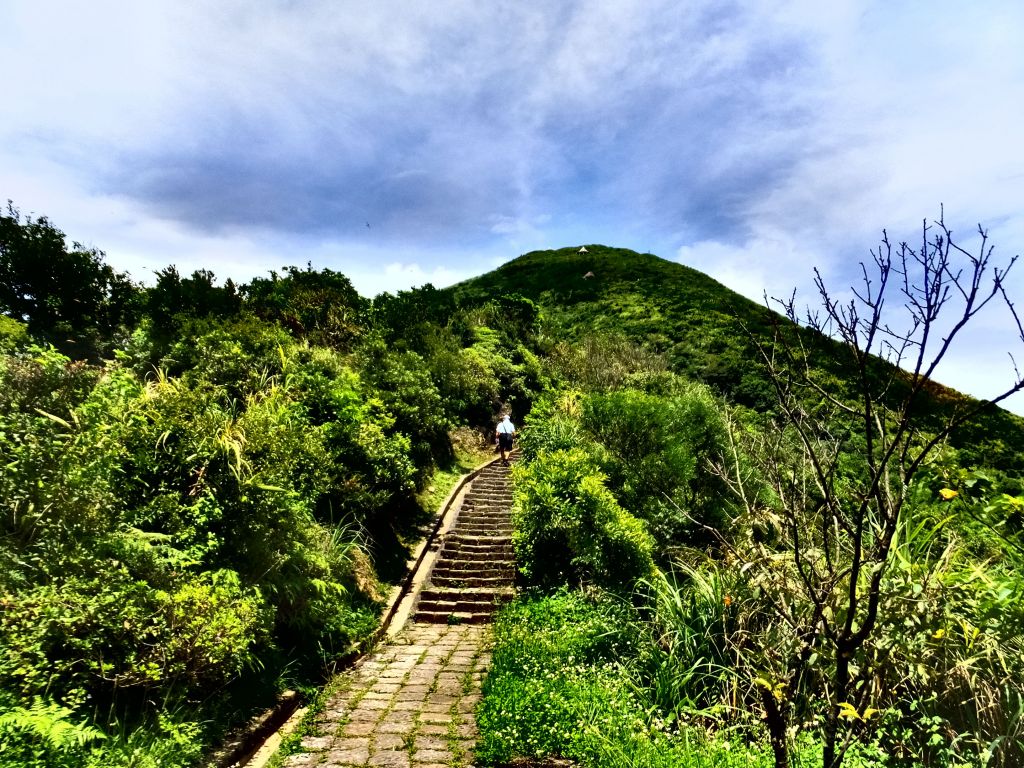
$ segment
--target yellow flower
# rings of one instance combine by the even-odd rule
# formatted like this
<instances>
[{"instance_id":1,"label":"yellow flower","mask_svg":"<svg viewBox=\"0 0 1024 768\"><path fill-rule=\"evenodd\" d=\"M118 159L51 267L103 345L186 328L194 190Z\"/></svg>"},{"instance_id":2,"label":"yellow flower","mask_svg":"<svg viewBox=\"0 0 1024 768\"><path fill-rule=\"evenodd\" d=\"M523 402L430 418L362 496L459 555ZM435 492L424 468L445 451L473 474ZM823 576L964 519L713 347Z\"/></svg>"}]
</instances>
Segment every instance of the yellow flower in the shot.
<instances>
[{"instance_id":1,"label":"yellow flower","mask_svg":"<svg viewBox=\"0 0 1024 768\"><path fill-rule=\"evenodd\" d=\"M948 501L953 499L958 496L958 492L954 490L948 488L944 488L939 491L939 493L943 500Z\"/></svg>"}]
</instances>

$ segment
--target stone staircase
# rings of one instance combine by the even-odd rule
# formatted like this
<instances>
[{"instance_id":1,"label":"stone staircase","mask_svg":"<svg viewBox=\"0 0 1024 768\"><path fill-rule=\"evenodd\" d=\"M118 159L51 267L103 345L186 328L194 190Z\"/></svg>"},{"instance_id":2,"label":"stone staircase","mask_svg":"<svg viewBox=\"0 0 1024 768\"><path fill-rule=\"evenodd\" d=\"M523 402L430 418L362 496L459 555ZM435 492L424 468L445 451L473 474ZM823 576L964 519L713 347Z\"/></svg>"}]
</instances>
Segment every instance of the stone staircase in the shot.
<instances>
[{"instance_id":1,"label":"stone staircase","mask_svg":"<svg viewBox=\"0 0 1024 768\"><path fill-rule=\"evenodd\" d=\"M499 605L511 599L514 592L515 567L511 539L511 513L512 493L508 467L496 462L483 469L473 480L459 510L455 524L446 537L427 584L421 593L414 617L414 621L429 623L488 623Z\"/></svg>"}]
</instances>

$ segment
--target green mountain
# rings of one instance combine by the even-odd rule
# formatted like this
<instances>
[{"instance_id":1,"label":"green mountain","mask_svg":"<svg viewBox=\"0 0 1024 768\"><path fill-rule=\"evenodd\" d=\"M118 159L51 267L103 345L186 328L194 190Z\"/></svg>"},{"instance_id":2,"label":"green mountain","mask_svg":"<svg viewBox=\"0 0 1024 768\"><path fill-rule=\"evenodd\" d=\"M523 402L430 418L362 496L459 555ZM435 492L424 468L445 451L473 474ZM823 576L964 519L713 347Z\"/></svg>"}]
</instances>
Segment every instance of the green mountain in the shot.
<instances>
[{"instance_id":1,"label":"green mountain","mask_svg":"<svg viewBox=\"0 0 1024 768\"><path fill-rule=\"evenodd\" d=\"M584 253L579 246L527 253L486 274L446 289L458 304L475 304L507 294L518 294L537 303L542 310L544 334L555 341L574 342L591 335L618 334L666 357L671 371L707 383L734 402L762 411L772 409L776 397L765 373L753 339L770 342L775 322L789 328L790 321L737 293L697 270L653 255L596 244L586 244ZM998 467L1015 476L1024 475L1024 420L996 405L956 431L950 440L965 463ZM803 333L821 377L842 397L854 397L852 357L843 346L810 330ZM936 426L958 409L969 407L975 400L938 383L930 384L919 415L925 429ZM897 387L891 396L901 395Z\"/></svg>"},{"instance_id":2,"label":"green mountain","mask_svg":"<svg viewBox=\"0 0 1024 768\"><path fill-rule=\"evenodd\" d=\"M523 417L515 547L527 583L557 587L585 583L647 599L633 587L655 565L687 568L708 593L671 583L634 618L590 621L597 604L568 609L568 627L589 626L614 659L630 648L637 663L614 665L629 675L589 702L631 692L618 710L628 733L647 717L678 724L697 711L740 739L763 732L763 678L772 680L770 702L791 695L794 717L838 719L834 706L821 710L823 672L842 682L850 670L836 664L836 631L783 636L794 656L780 656L776 627L821 627L831 617L859 615L877 630L856 658L869 698L833 702L897 718L880 749L903 744L908 733L931 738L939 721L953 744L994 745L1020 707L1020 578L1024 434L1022 420L994 407L954 433L954 451L921 449L970 398L930 382L910 399L907 375L881 361L868 362L861 380L848 347L790 322L690 268L645 254L597 245L526 254L492 272L441 291L429 286L367 300L338 272L294 267L238 286L201 269L186 277L168 266L147 289L108 269L99 251L68 250L63 232L10 210L0 220L0 621L0 768L103 768L148 765L184 768L284 687L308 686L374 632L388 586L397 584L439 501L463 471L482 459L499 408ZM903 453L892 456L843 408L867 382L870 408L913 402ZM810 368L798 370L788 424L759 350L779 332L808 351ZM845 580L864 559L892 566L875 612L844 605ZM815 580L776 577L776 556L830 570L828 594L806 589ZM806 495L807 447L829 467L815 482L827 504ZM821 646L817 669L785 686L806 648ZM704 625L708 651L663 645ZM965 668L986 687L978 697L945 683ZM865 553L864 524L889 523L884 544ZM491 735L502 740L513 723L498 696ZM731 454L742 493L714 468ZM560 740L578 725L550 728L513 718ZM796 606L804 615L779 623L774 606ZM669 747L660 763L637 758L636 764L684 766ZM743 554L753 571L720 559L729 548ZM568 660L585 657L573 639L564 649ZM749 682L738 708L735 680ZM60 262L70 268L39 272L39 265ZM562 669L553 656L536 669ZM1021 766L1017 751L998 764ZM765 586L784 591L763 603Z\"/></svg>"},{"instance_id":3,"label":"green mountain","mask_svg":"<svg viewBox=\"0 0 1024 768\"><path fill-rule=\"evenodd\" d=\"M540 304L548 321L547 333L560 340L570 341L592 332L619 332L642 342L652 349L666 354L674 369L710 381L730 378L746 366L739 352L748 346L743 324L759 333L768 332L771 313L764 307L737 294L698 270L648 254L598 245L587 245L584 254L577 247L527 253L487 274L460 284L452 289L459 298L474 299L515 292Z\"/></svg>"}]
</instances>

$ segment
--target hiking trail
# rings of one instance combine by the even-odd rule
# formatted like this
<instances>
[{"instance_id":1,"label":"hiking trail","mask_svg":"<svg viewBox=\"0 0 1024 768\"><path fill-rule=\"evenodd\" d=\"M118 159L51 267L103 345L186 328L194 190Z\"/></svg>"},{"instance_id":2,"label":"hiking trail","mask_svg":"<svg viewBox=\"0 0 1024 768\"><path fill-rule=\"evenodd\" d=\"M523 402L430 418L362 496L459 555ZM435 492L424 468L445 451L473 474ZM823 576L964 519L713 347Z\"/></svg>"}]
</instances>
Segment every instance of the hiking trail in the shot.
<instances>
[{"instance_id":1,"label":"hiking trail","mask_svg":"<svg viewBox=\"0 0 1024 768\"><path fill-rule=\"evenodd\" d=\"M490 658L492 617L499 604L512 598L515 572L511 540L511 487L508 467L495 460L474 477L456 507L453 525L436 541L437 552L426 584L413 598L412 619L385 644L338 677L333 684L337 687L302 743L303 751L284 760L285 768L309 767L468 768L473 765L473 751L477 736L474 713Z\"/></svg>"}]
</instances>

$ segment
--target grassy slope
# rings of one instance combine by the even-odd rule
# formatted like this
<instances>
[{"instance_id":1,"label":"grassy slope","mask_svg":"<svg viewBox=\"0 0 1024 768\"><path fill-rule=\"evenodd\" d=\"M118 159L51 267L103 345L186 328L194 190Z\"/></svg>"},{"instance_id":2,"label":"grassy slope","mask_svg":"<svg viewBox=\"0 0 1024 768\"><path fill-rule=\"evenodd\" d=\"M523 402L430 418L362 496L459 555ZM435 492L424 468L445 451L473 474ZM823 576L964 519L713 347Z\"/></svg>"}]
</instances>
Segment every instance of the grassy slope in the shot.
<instances>
[{"instance_id":1,"label":"grassy slope","mask_svg":"<svg viewBox=\"0 0 1024 768\"><path fill-rule=\"evenodd\" d=\"M706 365L708 358L747 344L738 320L766 331L769 314L765 308L733 292L697 270L647 254L590 244L583 255L575 248L531 252L483 276L462 283L453 289L457 295L469 297L515 292L541 303L549 323L549 331L568 341L593 331L621 331L668 355L677 370Z\"/></svg>"},{"instance_id":2,"label":"grassy slope","mask_svg":"<svg viewBox=\"0 0 1024 768\"><path fill-rule=\"evenodd\" d=\"M474 299L516 292L539 303L544 311L546 333L558 340L574 340L593 332L620 332L666 355L674 371L710 383L731 398L761 408L768 393L747 331L767 339L774 315L767 308L736 293L697 270L647 254L595 244L581 254L578 247L528 253L491 272L447 289L460 299ZM952 440L965 464L997 466L1015 475L1024 476L1024 420L997 407L958 432ZM818 363L839 389L848 388L851 369L847 367L849 358L838 345L819 339ZM939 418L949 408L969 402L964 395L937 384L932 389L933 398L924 410L925 417Z\"/></svg>"}]
</instances>

